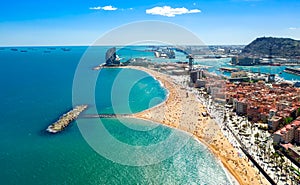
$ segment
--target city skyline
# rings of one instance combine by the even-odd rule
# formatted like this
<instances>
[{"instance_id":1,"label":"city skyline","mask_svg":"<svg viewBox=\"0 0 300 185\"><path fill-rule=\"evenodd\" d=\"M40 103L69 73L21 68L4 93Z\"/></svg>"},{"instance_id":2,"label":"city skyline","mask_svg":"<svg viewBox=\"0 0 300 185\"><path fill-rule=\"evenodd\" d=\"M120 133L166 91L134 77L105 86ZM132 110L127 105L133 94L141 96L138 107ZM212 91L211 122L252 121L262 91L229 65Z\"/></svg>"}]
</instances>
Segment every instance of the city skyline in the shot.
<instances>
[{"instance_id":1,"label":"city skyline","mask_svg":"<svg viewBox=\"0 0 300 185\"><path fill-rule=\"evenodd\" d=\"M183 27L197 35L206 45L246 45L256 38L265 36L282 37L287 37L300 40L300 24L297 19L300 15L299 11L300 6L300 2L295 0L288 1L276 0L231 0L193 1L189 0L184 2L167 0L163 2L157 1L145 2L147 1L135 2L131 2L111 0L102 2L98 1L82 1L76 0L71 3L65 0L61 1L51 1L37 2L30 0L25 2L17 0L13 3L7 2L2 3L0 14L0 32L1 36L0 43L1 46L36 45L92 45L94 41L114 28L134 22L147 21L158 21L169 22Z\"/></svg>"}]
</instances>

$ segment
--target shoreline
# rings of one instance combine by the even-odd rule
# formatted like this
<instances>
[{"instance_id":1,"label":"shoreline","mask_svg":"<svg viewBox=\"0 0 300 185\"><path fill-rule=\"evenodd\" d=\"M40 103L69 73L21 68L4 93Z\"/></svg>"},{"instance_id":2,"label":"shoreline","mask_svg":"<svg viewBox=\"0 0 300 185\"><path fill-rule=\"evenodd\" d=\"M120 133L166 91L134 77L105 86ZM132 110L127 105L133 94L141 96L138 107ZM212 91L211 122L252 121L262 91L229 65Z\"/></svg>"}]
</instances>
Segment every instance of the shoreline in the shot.
<instances>
[{"instance_id":1,"label":"shoreline","mask_svg":"<svg viewBox=\"0 0 300 185\"><path fill-rule=\"evenodd\" d=\"M133 114L133 117L148 120L174 128L181 130L193 135L196 140L207 147L210 152L215 156L217 161L221 162L224 171L232 178L228 178L232 184L238 183L241 184L269 184L264 177L258 174L256 169L252 167L245 157L242 158L238 156L238 152L229 142L225 136L224 136L219 127L210 117L204 117L198 114L196 120L187 123L182 123L180 115L182 116L186 113L179 109L183 106L188 106L192 104L198 109L194 110L194 113L200 113L206 110L202 104L196 100L196 98L193 93L189 92L181 87L166 75L153 70L137 66L128 66L124 68L129 68L144 71L153 77L161 83L163 88L164 88L168 91L168 95L162 103L143 111ZM179 95L185 95L186 92L186 98ZM211 127L216 127L211 131ZM163 116L160 115L165 112ZM182 91L180 94L177 92ZM207 129L209 133L206 133ZM233 177L234 181L232 181Z\"/></svg>"},{"instance_id":2,"label":"shoreline","mask_svg":"<svg viewBox=\"0 0 300 185\"><path fill-rule=\"evenodd\" d=\"M199 142L201 144L205 146L206 146L209 151L214 157L215 159L218 163L223 169L227 177L230 181L232 185L239 184L240 184L238 180L236 178L232 173L232 172L228 170L228 168L224 165L222 161L212 150L212 148L210 148L209 144L202 140L201 140L193 135L195 140Z\"/></svg>"}]
</instances>

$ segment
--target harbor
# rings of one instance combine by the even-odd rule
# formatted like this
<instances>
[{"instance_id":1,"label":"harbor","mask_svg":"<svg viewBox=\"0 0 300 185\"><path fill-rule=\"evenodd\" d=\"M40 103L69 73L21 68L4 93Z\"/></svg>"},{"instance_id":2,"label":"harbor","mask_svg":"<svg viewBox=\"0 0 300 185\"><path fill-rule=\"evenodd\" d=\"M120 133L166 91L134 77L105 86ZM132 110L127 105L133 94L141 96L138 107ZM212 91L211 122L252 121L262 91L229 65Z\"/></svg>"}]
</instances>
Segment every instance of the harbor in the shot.
<instances>
[{"instance_id":1,"label":"harbor","mask_svg":"<svg viewBox=\"0 0 300 185\"><path fill-rule=\"evenodd\" d=\"M81 106L76 106L75 108L64 114L54 123L48 126L48 128L46 130L50 133L56 133L60 132L66 128L71 122L77 119L80 114L81 113L88 108L88 105L79 105Z\"/></svg>"}]
</instances>

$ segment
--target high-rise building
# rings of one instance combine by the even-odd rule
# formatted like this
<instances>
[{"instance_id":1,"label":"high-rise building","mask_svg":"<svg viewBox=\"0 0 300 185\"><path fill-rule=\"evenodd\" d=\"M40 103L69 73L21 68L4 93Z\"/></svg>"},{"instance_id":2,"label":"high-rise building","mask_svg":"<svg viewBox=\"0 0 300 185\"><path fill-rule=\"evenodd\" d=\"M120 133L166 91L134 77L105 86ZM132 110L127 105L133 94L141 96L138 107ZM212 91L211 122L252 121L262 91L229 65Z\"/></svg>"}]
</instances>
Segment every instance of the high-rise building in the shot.
<instances>
[{"instance_id":1,"label":"high-rise building","mask_svg":"<svg viewBox=\"0 0 300 185\"><path fill-rule=\"evenodd\" d=\"M268 82L270 83L275 82L275 74L269 74L268 77Z\"/></svg>"},{"instance_id":2,"label":"high-rise building","mask_svg":"<svg viewBox=\"0 0 300 185\"><path fill-rule=\"evenodd\" d=\"M105 60L106 58L106 65L109 66L120 65L120 61L116 54L116 48L114 47L112 48L111 48L107 50Z\"/></svg>"},{"instance_id":3,"label":"high-rise building","mask_svg":"<svg viewBox=\"0 0 300 185\"><path fill-rule=\"evenodd\" d=\"M194 59L192 55L188 55L187 57L189 60L189 71L192 71L193 69Z\"/></svg>"}]
</instances>

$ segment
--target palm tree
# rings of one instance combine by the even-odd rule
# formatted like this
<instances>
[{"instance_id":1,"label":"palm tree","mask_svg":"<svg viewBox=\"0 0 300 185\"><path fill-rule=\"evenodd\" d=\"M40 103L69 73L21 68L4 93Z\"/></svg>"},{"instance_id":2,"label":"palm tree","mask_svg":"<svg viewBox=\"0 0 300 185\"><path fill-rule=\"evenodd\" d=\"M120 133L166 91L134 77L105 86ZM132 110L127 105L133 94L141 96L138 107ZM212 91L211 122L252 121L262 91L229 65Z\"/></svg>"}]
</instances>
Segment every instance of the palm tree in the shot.
<instances>
[{"instance_id":1,"label":"palm tree","mask_svg":"<svg viewBox=\"0 0 300 185\"><path fill-rule=\"evenodd\" d=\"M262 149L264 158L266 158L268 155L267 156L268 152L266 149L267 148L265 144L263 144Z\"/></svg>"},{"instance_id":2,"label":"palm tree","mask_svg":"<svg viewBox=\"0 0 300 185\"><path fill-rule=\"evenodd\" d=\"M259 135L258 131L254 136L257 141L259 136Z\"/></svg>"},{"instance_id":3,"label":"palm tree","mask_svg":"<svg viewBox=\"0 0 300 185\"><path fill-rule=\"evenodd\" d=\"M273 164L275 163L275 160L274 153L270 153L270 157L269 155L270 159L270 163Z\"/></svg>"},{"instance_id":4,"label":"palm tree","mask_svg":"<svg viewBox=\"0 0 300 185\"><path fill-rule=\"evenodd\" d=\"M224 122L226 122L227 118L226 114L224 114L223 121Z\"/></svg>"},{"instance_id":5,"label":"palm tree","mask_svg":"<svg viewBox=\"0 0 300 185\"><path fill-rule=\"evenodd\" d=\"M292 174L291 174L289 169L289 165L286 161L284 164L283 170L284 168L284 173L285 173L287 177L287 181L288 179L292 182L290 183L293 184L292 178Z\"/></svg>"},{"instance_id":6,"label":"palm tree","mask_svg":"<svg viewBox=\"0 0 300 185\"><path fill-rule=\"evenodd\" d=\"M266 159L268 164L270 163L270 153L269 149L266 149L265 156Z\"/></svg>"}]
</instances>

